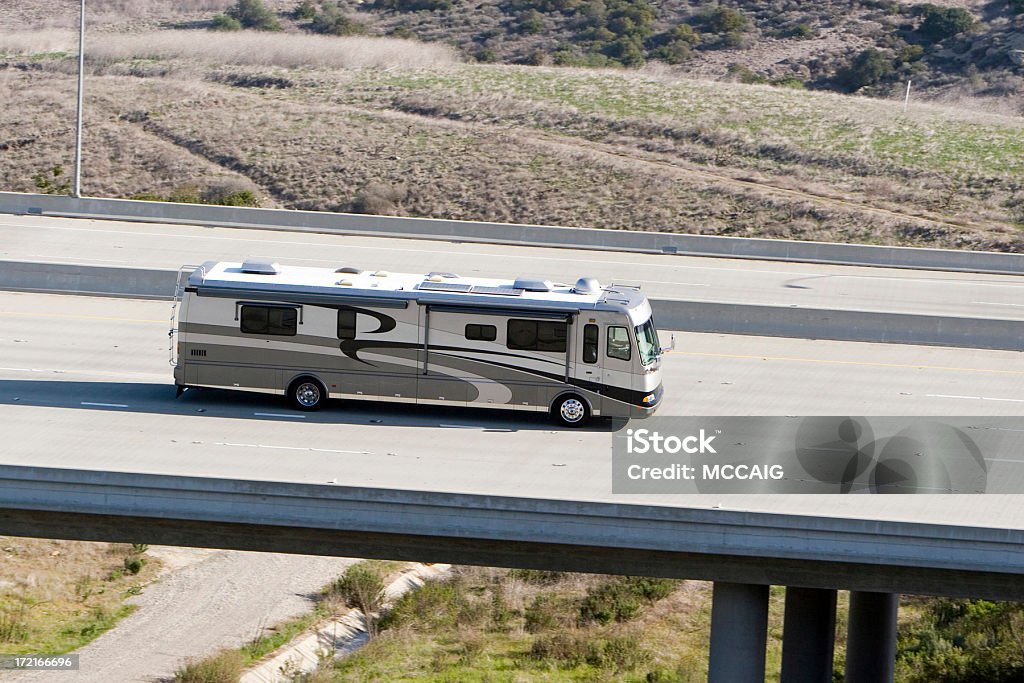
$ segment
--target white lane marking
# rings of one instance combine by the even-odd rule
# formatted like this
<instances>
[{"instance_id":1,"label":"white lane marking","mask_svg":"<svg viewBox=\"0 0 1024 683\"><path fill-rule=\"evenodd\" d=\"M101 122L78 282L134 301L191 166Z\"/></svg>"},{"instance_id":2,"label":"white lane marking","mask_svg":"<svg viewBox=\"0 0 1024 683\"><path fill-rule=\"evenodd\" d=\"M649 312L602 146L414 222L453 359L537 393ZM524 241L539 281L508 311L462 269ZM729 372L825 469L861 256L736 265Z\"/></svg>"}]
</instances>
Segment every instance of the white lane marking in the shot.
<instances>
[{"instance_id":1,"label":"white lane marking","mask_svg":"<svg viewBox=\"0 0 1024 683\"><path fill-rule=\"evenodd\" d=\"M266 413L268 412L256 412L252 413L256 416L277 417L285 418L300 419L306 419L306 415L296 414Z\"/></svg>"},{"instance_id":2,"label":"white lane marking","mask_svg":"<svg viewBox=\"0 0 1024 683\"><path fill-rule=\"evenodd\" d=\"M215 445L221 446L255 448L282 450L304 451L312 452L367 455L372 453L367 451L344 450L289 446L273 445L236 443L226 442L216 442Z\"/></svg>"},{"instance_id":3,"label":"white lane marking","mask_svg":"<svg viewBox=\"0 0 1024 683\"><path fill-rule=\"evenodd\" d=\"M85 406L103 407L118 408L127 408L130 407L126 404L100 403L101 402L88 402L84 401L79 404Z\"/></svg>"},{"instance_id":4,"label":"white lane marking","mask_svg":"<svg viewBox=\"0 0 1024 683\"><path fill-rule=\"evenodd\" d=\"M635 266L771 274L797 277L818 275L879 280L889 280L909 283L916 282L945 284L1005 287L1024 287L1024 284L978 282L966 280L867 275L848 275L826 272L817 273L728 267L698 266L682 264L677 261L671 263L639 262L598 259L572 259L574 263L605 264L615 266ZM132 236L201 239L314 247L343 247L347 250L357 249L393 252L406 252L440 254L451 257L451 250L428 250L420 247L406 249L390 246L383 247L345 244L332 245L321 242L246 238L211 235L184 235L177 233L131 231ZM503 260L512 258L536 261L569 261L567 257L551 257L483 252L458 252L460 256L492 257ZM131 232L127 230L106 230L46 225L34 228L78 232L92 232L122 235ZM715 257L706 257L681 255L649 254L650 257L719 258L725 260L748 261L757 259L731 259L726 255ZM337 235L323 234L324 237L333 237L365 239L402 239L398 238L382 238L371 235ZM849 268L858 266L845 266L841 264L820 264L832 268ZM6 227L25 228L23 224L0 224ZM238 228L213 228L224 230L234 230ZM459 241L452 238L441 238L447 241ZM551 247L535 247L535 249L551 249Z\"/></svg>"},{"instance_id":5,"label":"white lane marking","mask_svg":"<svg viewBox=\"0 0 1024 683\"><path fill-rule=\"evenodd\" d=\"M0 371L25 372L63 372L58 370L50 370L30 368L22 368L0 367Z\"/></svg>"},{"instance_id":6,"label":"white lane marking","mask_svg":"<svg viewBox=\"0 0 1024 683\"><path fill-rule=\"evenodd\" d=\"M79 257L72 257L56 256L48 254L37 254L35 255L28 255L24 258L36 259L40 259L79 262ZM131 261L123 260L97 259L92 259L93 262L100 263L128 264Z\"/></svg>"},{"instance_id":7,"label":"white lane marking","mask_svg":"<svg viewBox=\"0 0 1024 683\"><path fill-rule=\"evenodd\" d=\"M666 284L683 286L698 287L710 287L711 285L707 283L695 283L681 282L669 281L647 280L642 281L646 284L648 283L653 284Z\"/></svg>"},{"instance_id":8,"label":"white lane marking","mask_svg":"<svg viewBox=\"0 0 1024 683\"><path fill-rule=\"evenodd\" d=\"M445 428L468 429L480 429L481 427L474 426L470 425L444 424L439 424L439 427Z\"/></svg>"},{"instance_id":9,"label":"white lane marking","mask_svg":"<svg viewBox=\"0 0 1024 683\"><path fill-rule=\"evenodd\" d=\"M990 302L976 301L972 304L996 306L1024 307L1024 304L1004 303L994 302Z\"/></svg>"},{"instance_id":10,"label":"white lane marking","mask_svg":"<svg viewBox=\"0 0 1024 683\"><path fill-rule=\"evenodd\" d=\"M957 395L925 394L926 397L972 400L994 401L1009 402L1013 402L1024 403L1024 399L1020 399L996 397L975 396Z\"/></svg>"}]
</instances>

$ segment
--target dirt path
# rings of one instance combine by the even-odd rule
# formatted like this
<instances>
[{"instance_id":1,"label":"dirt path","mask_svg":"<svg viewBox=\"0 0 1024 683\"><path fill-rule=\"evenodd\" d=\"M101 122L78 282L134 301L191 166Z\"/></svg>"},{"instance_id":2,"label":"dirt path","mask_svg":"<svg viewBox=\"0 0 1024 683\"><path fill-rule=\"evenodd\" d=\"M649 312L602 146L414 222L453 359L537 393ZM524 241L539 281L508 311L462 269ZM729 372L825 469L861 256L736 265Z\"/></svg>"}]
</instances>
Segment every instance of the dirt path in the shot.
<instances>
[{"instance_id":1,"label":"dirt path","mask_svg":"<svg viewBox=\"0 0 1024 683\"><path fill-rule=\"evenodd\" d=\"M256 636L262 629L313 608L310 596L356 561L352 559L229 551L214 551L205 558L169 573L130 602L139 606L138 610L111 630L80 650L80 670L76 672L27 672L4 678L19 682L68 680L103 683L171 680L178 666L189 658L201 658L223 647L236 647Z\"/></svg>"}]
</instances>

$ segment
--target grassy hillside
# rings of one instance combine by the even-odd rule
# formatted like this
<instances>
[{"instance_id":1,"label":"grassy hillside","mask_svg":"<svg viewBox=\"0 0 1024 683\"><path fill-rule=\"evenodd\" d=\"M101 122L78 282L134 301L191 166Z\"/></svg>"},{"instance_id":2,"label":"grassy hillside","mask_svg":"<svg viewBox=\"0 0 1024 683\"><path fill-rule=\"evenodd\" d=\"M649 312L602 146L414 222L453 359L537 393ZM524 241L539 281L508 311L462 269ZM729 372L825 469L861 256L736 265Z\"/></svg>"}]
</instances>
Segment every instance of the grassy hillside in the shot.
<instances>
[{"instance_id":1,"label":"grassy hillside","mask_svg":"<svg viewBox=\"0 0 1024 683\"><path fill-rule=\"evenodd\" d=\"M657 59L688 75L749 82L782 82L796 86L847 92L861 89L872 95L894 95L912 78L917 90L948 98L981 96L1017 114L1024 112L1024 3L1020 0L821 0L816 2L772 0L442 0L240 0L186 0L174 3L116 0L92 0L89 12L90 26L101 32L136 32L168 27L237 29L242 25L292 32L403 37L454 46L465 60L504 63L634 67ZM0 30L74 26L78 20L75 0L24 0L0 15Z\"/></svg>"},{"instance_id":2,"label":"grassy hillside","mask_svg":"<svg viewBox=\"0 0 1024 683\"><path fill-rule=\"evenodd\" d=\"M131 613L134 607L124 603L126 598L140 593L145 585L155 578L160 564L145 557L145 546L8 537L0 537L0 654L48 653L55 654L69 652L89 642L114 626L119 619Z\"/></svg>"},{"instance_id":3,"label":"grassy hillside","mask_svg":"<svg viewBox=\"0 0 1024 683\"><path fill-rule=\"evenodd\" d=\"M460 64L451 48L402 40L243 32L229 34L163 29L149 34L107 34L89 49L84 190L98 196L199 195L218 188L253 191L268 206L630 229L1021 250L1024 204L1024 122L1019 118L937 105L913 104L905 115L901 103L780 87L688 79L660 69L612 70ZM73 159L74 37L70 31L49 30L0 34L0 89L18 93L19 106L0 109L0 187L29 192L39 185L58 192Z\"/></svg>"},{"instance_id":4,"label":"grassy hillside","mask_svg":"<svg viewBox=\"0 0 1024 683\"><path fill-rule=\"evenodd\" d=\"M407 594L381 622L382 633L358 652L303 679L309 683L387 681L466 682L569 682L686 683L706 680L712 586L707 583L560 573L461 567L449 579ZM1009 683L1020 680L1024 672L1022 629L1024 613L1020 605L904 596L901 600L896 680L906 683ZM778 680L781 663L785 590L774 586L770 594L766 670L768 682ZM838 594L835 662L836 680L843 679L848 595Z\"/></svg>"}]
</instances>

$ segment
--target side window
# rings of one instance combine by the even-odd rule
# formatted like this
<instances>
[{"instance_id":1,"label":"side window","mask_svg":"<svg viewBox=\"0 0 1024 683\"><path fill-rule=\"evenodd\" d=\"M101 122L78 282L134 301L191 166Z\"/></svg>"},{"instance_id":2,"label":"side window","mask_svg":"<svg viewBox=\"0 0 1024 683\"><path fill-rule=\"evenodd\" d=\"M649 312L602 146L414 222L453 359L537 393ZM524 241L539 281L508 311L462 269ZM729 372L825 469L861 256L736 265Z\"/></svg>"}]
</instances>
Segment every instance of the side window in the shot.
<instances>
[{"instance_id":1,"label":"side window","mask_svg":"<svg viewBox=\"0 0 1024 683\"><path fill-rule=\"evenodd\" d=\"M340 339L356 339L356 311L348 309L342 309L338 311L337 330L337 337Z\"/></svg>"},{"instance_id":2,"label":"side window","mask_svg":"<svg viewBox=\"0 0 1024 683\"><path fill-rule=\"evenodd\" d=\"M508 321L507 328L507 348L514 350L527 350L565 353L567 346L567 324L563 322L524 320L513 319Z\"/></svg>"},{"instance_id":3,"label":"side window","mask_svg":"<svg viewBox=\"0 0 1024 683\"><path fill-rule=\"evenodd\" d=\"M593 324L586 324L584 327L583 340L583 362L592 364L598 362L599 329L597 325Z\"/></svg>"},{"instance_id":4,"label":"side window","mask_svg":"<svg viewBox=\"0 0 1024 683\"><path fill-rule=\"evenodd\" d=\"M474 324L467 324L465 327L465 338L468 340L491 341L496 341L497 335L496 326L492 325Z\"/></svg>"},{"instance_id":5,"label":"side window","mask_svg":"<svg viewBox=\"0 0 1024 683\"><path fill-rule=\"evenodd\" d=\"M608 357L628 361L631 359L631 346L628 331L626 327L614 326L609 326L607 332L607 344L606 353Z\"/></svg>"},{"instance_id":6,"label":"side window","mask_svg":"<svg viewBox=\"0 0 1024 683\"><path fill-rule=\"evenodd\" d=\"M241 332L249 334L275 335L282 336L295 336L297 332L297 309L288 307L279 307L244 305L241 307L240 324Z\"/></svg>"}]
</instances>

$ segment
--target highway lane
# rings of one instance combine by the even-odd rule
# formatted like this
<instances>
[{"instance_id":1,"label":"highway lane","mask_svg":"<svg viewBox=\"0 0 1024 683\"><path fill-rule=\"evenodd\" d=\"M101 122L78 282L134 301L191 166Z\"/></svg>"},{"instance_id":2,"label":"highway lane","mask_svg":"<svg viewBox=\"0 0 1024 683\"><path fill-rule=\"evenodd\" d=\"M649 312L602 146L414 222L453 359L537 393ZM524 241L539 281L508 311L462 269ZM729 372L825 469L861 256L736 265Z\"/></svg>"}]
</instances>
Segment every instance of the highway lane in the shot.
<instances>
[{"instance_id":1,"label":"highway lane","mask_svg":"<svg viewBox=\"0 0 1024 683\"><path fill-rule=\"evenodd\" d=\"M326 266L354 265L365 268L409 272L444 270L465 274L510 277L529 275L571 282L585 274L606 282L641 282L651 298L1013 319L1024 319L1024 278L1007 276L692 257L508 246L420 240L338 236L306 233L183 226L29 216L0 216L0 259L177 269L180 265L212 260L239 260L247 256L270 256L288 264Z\"/></svg>"},{"instance_id":2,"label":"highway lane","mask_svg":"<svg viewBox=\"0 0 1024 683\"><path fill-rule=\"evenodd\" d=\"M628 502L1002 526L1024 529L1024 516L1016 496L932 497L876 496L623 496L610 493L610 437L604 425L580 431L557 429L537 415L368 403L337 404L317 414L294 413L277 397L222 391L194 391L175 401L167 359L167 303L38 294L0 293L0 463L46 466L571 499ZM1024 372L1020 353L712 335L678 334L678 350L665 358L666 414L724 415L1019 415L1024 405L1019 389Z\"/></svg>"}]
</instances>

